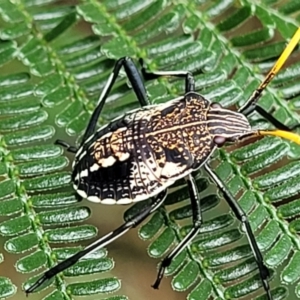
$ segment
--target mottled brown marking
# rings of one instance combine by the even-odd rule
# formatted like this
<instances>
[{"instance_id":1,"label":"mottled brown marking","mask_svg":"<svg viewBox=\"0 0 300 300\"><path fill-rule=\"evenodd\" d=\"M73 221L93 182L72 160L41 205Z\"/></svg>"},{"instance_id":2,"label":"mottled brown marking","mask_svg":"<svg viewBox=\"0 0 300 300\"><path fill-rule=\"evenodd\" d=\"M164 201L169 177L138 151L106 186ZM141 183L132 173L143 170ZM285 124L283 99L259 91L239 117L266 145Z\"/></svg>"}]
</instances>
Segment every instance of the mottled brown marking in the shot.
<instances>
[{"instance_id":1,"label":"mottled brown marking","mask_svg":"<svg viewBox=\"0 0 300 300\"><path fill-rule=\"evenodd\" d=\"M128 150L133 148L132 142L132 138L128 137L128 130L126 127L122 127L111 133L111 134L99 139L94 143L92 155L93 155L95 160L100 166L104 164L105 160L110 159L111 156L116 160L123 161L128 158L130 154Z\"/></svg>"},{"instance_id":2,"label":"mottled brown marking","mask_svg":"<svg viewBox=\"0 0 300 300\"><path fill-rule=\"evenodd\" d=\"M126 197L139 201L155 194L173 184L176 180L185 176L198 168L205 162L216 146L215 137L220 136L226 139L235 139L247 132L251 129L247 120L240 114L224 109L218 105L211 106L210 102L198 94L191 93L180 99L156 106L146 107L126 114L120 119L109 124L103 130L103 136L99 131L99 137L88 146L95 161L88 162L92 169L96 163L100 168L96 170L101 178L100 188L94 193L101 193L100 197L113 197L117 200ZM109 132L110 128L117 128ZM121 174L114 174L115 170ZM118 124L123 126L118 128Z\"/></svg>"},{"instance_id":3,"label":"mottled brown marking","mask_svg":"<svg viewBox=\"0 0 300 300\"><path fill-rule=\"evenodd\" d=\"M161 148L176 150L179 154L181 153L182 164L185 165L186 160L187 161L193 156L194 163L198 164L210 153L212 145L212 137L209 133L206 122L205 122L208 109L209 109L209 102L198 98L189 97L184 101L179 102L173 109L173 110L168 107L168 113L164 115L164 109L159 114L159 110L153 115L148 124L149 129L146 135L149 146L155 151L158 144L160 148L159 154L163 152ZM162 167L162 162L166 162L167 158L159 155L158 159L160 163ZM190 155L185 154L187 150Z\"/></svg>"}]
</instances>

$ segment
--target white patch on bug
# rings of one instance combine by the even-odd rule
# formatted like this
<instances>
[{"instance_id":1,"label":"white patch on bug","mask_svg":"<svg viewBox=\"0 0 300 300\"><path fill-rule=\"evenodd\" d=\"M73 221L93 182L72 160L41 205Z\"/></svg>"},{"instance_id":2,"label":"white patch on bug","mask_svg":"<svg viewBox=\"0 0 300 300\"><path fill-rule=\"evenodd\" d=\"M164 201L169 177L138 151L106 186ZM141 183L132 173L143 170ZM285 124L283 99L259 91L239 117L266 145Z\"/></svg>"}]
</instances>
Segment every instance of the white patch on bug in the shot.
<instances>
[{"instance_id":1,"label":"white patch on bug","mask_svg":"<svg viewBox=\"0 0 300 300\"><path fill-rule=\"evenodd\" d=\"M105 139L109 137L114 133L111 132L109 132L99 138L102 139L100 140Z\"/></svg>"},{"instance_id":2,"label":"white patch on bug","mask_svg":"<svg viewBox=\"0 0 300 300\"><path fill-rule=\"evenodd\" d=\"M74 179L74 181L77 181L78 182L80 178L79 175L79 173L77 173Z\"/></svg>"},{"instance_id":3,"label":"white patch on bug","mask_svg":"<svg viewBox=\"0 0 300 300\"><path fill-rule=\"evenodd\" d=\"M100 203L101 201L101 199L99 197L95 196L88 196L87 199L88 200L95 203Z\"/></svg>"},{"instance_id":4,"label":"white patch on bug","mask_svg":"<svg viewBox=\"0 0 300 300\"><path fill-rule=\"evenodd\" d=\"M76 192L78 189L78 187L74 182L73 187Z\"/></svg>"},{"instance_id":5,"label":"white patch on bug","mask_svg":"<svg viewBox=\"0 0 300 300\"><path fill-rule=\"evenodd\" d=\"M94 134L92 135L85 140L84 144L87 144L94 136Z\"/></svg>"},{"instance_id":6,"label":"white patch on bug","mask_svg":"<svg viewBox=\"0 0 300 300\"><path fill-rule=\"evenodd\" d=\"M81 154L78 159L79 160L80 160L85 156L87 152L85 151L82 153Z\"/></svg>"},{"instance_id":7,"label":"white patch on bug","mask_svg":"<svg viewBox=\"0 0 300 300\"><path fill-rule=\"evenodd\" d=\"M116 161L116 159L112 156L107 157L109 158L103 158L101 161L102 168L103 167L108 167L113 165Z\"/></svg>"},{"instance_id":8,"label":"white patch on bug","mask_svg":"<svg viewBox=\"0 0 300 300\"><path fill-rule=\"evenodd\" d=\"M90 171L92 172L96 171L100 168L99 164L95 163L90 167Z\"/></svg>"},{"instance_id":9,"label":"white patch on bug","mask_svg":"<svg viewBox=\"0 0 300 300\"><path fill-rule=\"evenodd\" d=\"M179 163L175 163L166 161L161 173L161 176L163 176L167 178L171 178L177 175L182 173L186 168L186 166L182 165Z\"/></svg>"},{"instance_id":10,"label":"white patch on bug","mask_svg":"<svg viewBox=\"0 0 300 300\"><path fill-rule=\"evenodd\" d=\"M124 204L129 204L133 202L133 199L125 198L121 198L123 199L120 199L115 203L123 205Z\"/></svg>"},{"instance_id":11,"label":"white patch on bug","mask_svg":"<svg viewBox=\"0 0 300 300\"><path fill-rule=\"evenodd\" d=\"M86 169L82 171L81 171L79 175L81 177L79 178L87 177L89 174L87 169Z\"/></svg>"},{"instance_id":12,"label":"white patch on bug","mask_svg":"<svg viewBox=\"0 0 300 300\"><path fill-rule=\"evenodd\" d=\"M80 147L77 152L76 151L75 157L78 157L81 153L83 149L83 147Z\"/></svg>"},{"instance_id":13,"label":"white patch on bug","mask_svg":"<svg viewBox=\"0 0 300 300\"><path fill-rule=\"evenodd\" d=\"M127 152L125 153L123 153L119 156L118 157L119 161L123 161L127 160L130 156L131 155Z\"/></svg>"},{"instance_id":14,"label":"white patch on bug","mask_svg":"<svg viewBox=\"0 0 300 300\"><path fill-rule=\"evenodd\" d=\"M116 204L116 200L111 198L105 198L107 199L103 199L102 198L101 203L111 205Z\"/></svg>"},{"instance_id":15,"label":"white patch on bug","mask_svg":"<svg viewBox=\"0 0 300 300\"><path fill-rule=\"evenodd\" d=\"M86 199L87 197L87 195L85 191L77 189L77 191L76 191L82 198Z\"/></svg>"},{"instance_id":16,"label":"white patch on bug","mask_svg":"<svg viewBox=\"0 0 300 300\"><path fill-rule=\"evenodd\" d=\"M148 194L140 194L142 195L138 195L131 201L133 202L137 202L146 200L150 198L152 196ZM156 192L155 195L157 194Z\"/></svg>"}]
</instances>

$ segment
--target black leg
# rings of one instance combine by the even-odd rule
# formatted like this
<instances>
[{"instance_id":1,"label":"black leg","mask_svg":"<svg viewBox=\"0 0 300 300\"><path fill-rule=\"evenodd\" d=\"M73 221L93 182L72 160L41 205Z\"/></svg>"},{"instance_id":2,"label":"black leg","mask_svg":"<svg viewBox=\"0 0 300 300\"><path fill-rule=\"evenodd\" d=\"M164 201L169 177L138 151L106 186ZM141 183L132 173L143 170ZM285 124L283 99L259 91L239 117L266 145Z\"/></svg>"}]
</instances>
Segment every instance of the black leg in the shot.
<instances>
[{"instance_id":1,"label":"black leg","mask_svg":"<svg viewBox=\"0 0 300 300\"><path fill-rule=\"evenodd\" d=\"M297 124L293 126L289 127L284 124L276 119L276 118L272 116L272 114L268 112L258 104L254 103L251 107L250 105L247 110L242 112L243 114L247 116L251 114L251 113L255 111L268 121L278 129L288 131L292 131L299 127L300 127L300 124Z\"/></svg>"},{"instance_id":2,"label":"black leg","mask_svg":"<svg viewBox=\"0 0 300 300\"><path fill-rule=\"evenodd\" d=\"M182 251L186 248L187 244L192 241L194 237L198 234L202 223L202 218L200 206L200 202L198 190L196 185L195 180L192 175L188 175L186 179L189 191L191 202L193 216L193 228L177 246L169 253L167 257L165 257L161 263L155 283L153 284L153 288L158 289L159 286L164 274L165 268L169 266L174 258Z\"/></svg>"},{"instance_id":3,"label":"black leg","mask_svg":"<svg viewBox=\"0 0 300 300\"><path fill-rule=\"evenodd\" d=\"M131 219L127 221L119 227L113 231L102 237L93 243L69 258L61 262L52 268L45 272L43 276L24 292L27 294L34 292L38 288L45 282L53 277L76 263L80 258L93 251L102 248L121 236L123 235L132 228L136 227L138 225L161 206L165 199L167 195L167 189L158 194L154 199L151 205L145 208Z\"/></svg>"},{"instance_id":4,"label":"black leg","mask_svg":"<svg viewBox=\"0 0 300 300\"><path fill-rule=\"evenodd\" d=\"M133 89L139 101L141 106L145 106L150 104L147 96L145 87L141 76L136 66L130 57L123 57L117 61L114 68L112 73L109 77L107 82L99 98L98 103L91 117L83 138L83 142L88 138L94 133L97 122L106 100L119 74L121 67L123 66Z\"/></svg>"},{"instance_id":5,"label":"black leg","mask_svg":"<svg viewBox=\"0 0 300 300\"><path fill-rule=\"evenodd\" d=\"M106 84L103 89L98 101L97 105L92 115L88 124L85 132L82 139L83 143L87 139L94 133L97 123L98 119L100 115L106 100L119 74L122 67L124 67L124 69L130 82L134 92L136 95L139 102L142 107L150 104L147 95L143 80L136 66L130 57L123 57L118 60L115 65L111 75L110 75ZM67 144L66 142L59 140L55 143L63 146L67 148L66 150L73 153L77 152L76 148Z\"/></svg>"},{"instance_id":6,"label":"black leg","mask_svg":"<svg viewBox=\"0 0 300 300\"><path fill-rule=\"evenodd\" d=\"M159 71L151 72L147 71L145 67L142 59L140 59L140 63L142 67L141 69L143 77L147 80L158 79L156 78L163 77L174 77L185 78L185 91L186 93L195 91L195 81L192 73L191 73L187 71Z\"/></svg>"},{"instance_id":7,"label":"black leg","mask_svg":"<svg viewBox=\"0 0 300 300\"><path fill-rule=\"evenodd\" d=\"M270 273L268 269L265 265L263 261L263 257L258 246L252 230L250 224L246 215L238 203L229 192L226 188L223 183L215 172L205 163L204 167L210 177L222 193L225 199L234 213L238 220L242 223L243 229L246 234L248 240L254 256L257 263L261 279L268 298L268 300L273 300L271 293L270 288L268 281L269 276L270 278Z\"/></svg>"}]
</instances>

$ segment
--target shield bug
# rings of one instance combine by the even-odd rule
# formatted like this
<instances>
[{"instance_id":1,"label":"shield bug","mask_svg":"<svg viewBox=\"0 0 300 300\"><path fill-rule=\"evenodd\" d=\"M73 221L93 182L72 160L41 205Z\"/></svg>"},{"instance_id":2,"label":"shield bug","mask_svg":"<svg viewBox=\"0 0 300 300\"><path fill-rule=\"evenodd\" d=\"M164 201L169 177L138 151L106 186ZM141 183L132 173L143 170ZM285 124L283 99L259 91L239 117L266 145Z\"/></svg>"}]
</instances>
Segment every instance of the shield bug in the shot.
<instances>
[{"instance_id":1,"label":"shield bug","mask_svg":"<svg viewBox=\"0 0 300 300\"><path fill-rule=\"evenodd\" d=\"M291 132L294 128L290 128L280 122L257 103L264 89L280 69L299 41L300 37L300 27L272 69L244 105L236 112L223 108L219 104L211 102L195 92L195 83L193 75L188 71L149 72L142 66L142 76L147 79L154 79L164 76L182 77L185 81L185 94L164 104L150 105L142 78L131 57L124 57L118 60L102 92L98 103L92 115L79 148L73 147L58 139L57 144L62 145L75 154L72 177L74 189L81 197L97 203L112 204L129 204L151 198L153 202L123 224L76 254L45 272L43 276L27 289L26 293L33 292L46 281L75 263L86 254L110 243L140 223L163 204L167 194L167 188L180 178L185 178L188 187L193 215L193 227L185 237L162 261L153 287L158 288L163 276L165 268L170 265L172 259L178 255L198 233L202 223L199 194L192 172L202 167L220 190L237 218L242 224L257 264L266 295L269 300L273 299L268 280L270 273L264 262L246 215L224 184L208 163L209 158L216 148L222 146L227 142L236 142L254 136L272 135L284 138L300 144L300 137ZM123 67L142 108L127 113L99 129L96 128L101 111L122 67ZM247 116L255 111L277 128L273 130L259 130L251 128Z\"/></svg>"}]
</instances>

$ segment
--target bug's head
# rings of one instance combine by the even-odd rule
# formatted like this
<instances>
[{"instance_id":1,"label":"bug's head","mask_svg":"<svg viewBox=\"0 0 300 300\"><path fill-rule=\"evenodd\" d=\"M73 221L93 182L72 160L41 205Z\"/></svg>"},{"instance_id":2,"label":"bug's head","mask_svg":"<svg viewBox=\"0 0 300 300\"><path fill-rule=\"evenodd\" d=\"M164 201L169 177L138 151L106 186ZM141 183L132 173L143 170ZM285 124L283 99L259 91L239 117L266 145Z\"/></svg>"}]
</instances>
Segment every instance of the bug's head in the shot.
<instances>
[{"instance_id":1,"label":"bug's head","mask_svg":"<svg viewBox=\"0 0 300 300\"><path fill-rule=\"evenodd\" d=\"M219 147L223 146L227 142L234 142L255 136L263 136L270 135L280 137L291 141L296 143L300 145L300 136L292 132L277 129L271 130L256 130L252 129L247 118L241 113L237 112L231 111L222 107L216 103L212 103L208 111L207 118L207 122L209 131L213 138L215 144Z\"/></svg>"},{"instance_id":2,"label":"bug's head","mask_svg":"<svg viewBox=\"0 0 300 300\"><path fill-rule=\"evenodd\" d=\"M216 103L212 103L208 111L207 116L207 123L209 132L213 138L215 144L219 147L223 146L225 142L235 142L253 134L253 130L250 125L248 120L243 114L236 112L223 108L220 104Z\"/></svg>"}]
</instances>

